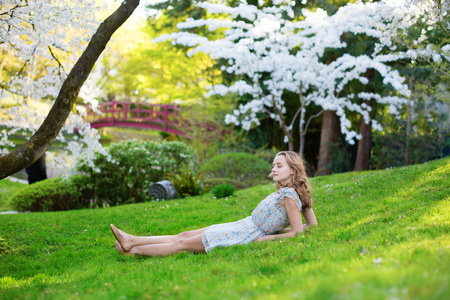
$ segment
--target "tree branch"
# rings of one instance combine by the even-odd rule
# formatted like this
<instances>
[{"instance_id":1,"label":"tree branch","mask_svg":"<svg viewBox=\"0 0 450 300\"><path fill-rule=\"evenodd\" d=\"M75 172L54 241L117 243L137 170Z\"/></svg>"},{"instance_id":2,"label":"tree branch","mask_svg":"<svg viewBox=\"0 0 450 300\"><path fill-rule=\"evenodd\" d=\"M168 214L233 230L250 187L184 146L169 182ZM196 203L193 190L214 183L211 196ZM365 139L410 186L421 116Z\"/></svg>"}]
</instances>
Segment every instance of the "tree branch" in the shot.
<instances>
[{"instance_id":1,"label":"tree branch","mask_svg":"<svg viewBox=\"0 0 450 300\"><path fill-rule=\"evenodd\" d=\"M272 97L272 101L273 107L274 107L276 112L279 117L281 122L281 126L283 130L290 139L292 136L289 131L288 127L285 122L284 119L284 117L281 111L278 107L276 103L273 94Z\"/></svg>"},{"instance_id":2,"label":"tree branch","mask_svg":"<svg viewBox=\"0 0 450 300\"><path fill-rule=\"evenodd\" d=\"M124 0L118 9L101 24L93 36L86 49L74 66L64 82L56 99L47 117L41 126L33 136L24 144L14 151L5 155L0 158L0 180L23 169L38 160L50 146L57 136L70 113L74 103L78 96L80 89L86 80L99 56L105 48L112 35L130 16L139 4L140 0Z\"/></svg>"},{"instance_id":3,"label":"tree branch","mask_svg":"<svg viewBox=\"0 0 450 300\"><path fill-rule=\"evenodd\" d=\"M59 66L59 68L61 68L65 73L65 70L63 66L56 56L54 54L50 46L48 46L48 48L52 57L56 60Z\"/></svg>"},{"instance_id":4,"label":"tree branch","mask_svg":"<svg viewBox=\"0 0 450 300\"><path fill-rule=\"evenodd\" d=\"M324 111L323 108L320 112L314 115L310 116L310 117L307 122L305 126L305 128L303 134L306 135L307 130L309 126L311 120L321 115Z\"/></svg>"},{"instance_id":5,"label":"tree branch","mask_svg":"<svg viewBox=\"0 0 450 300\"><path fill-rule=\"evenodd\" d=\"M26 7L27 5L27 4L25 5L17 5L13 7L8 11L2 12L1 11L0 16L6 15L12 13L15 9L23 7Z\"/></svg>"}]
</instances>

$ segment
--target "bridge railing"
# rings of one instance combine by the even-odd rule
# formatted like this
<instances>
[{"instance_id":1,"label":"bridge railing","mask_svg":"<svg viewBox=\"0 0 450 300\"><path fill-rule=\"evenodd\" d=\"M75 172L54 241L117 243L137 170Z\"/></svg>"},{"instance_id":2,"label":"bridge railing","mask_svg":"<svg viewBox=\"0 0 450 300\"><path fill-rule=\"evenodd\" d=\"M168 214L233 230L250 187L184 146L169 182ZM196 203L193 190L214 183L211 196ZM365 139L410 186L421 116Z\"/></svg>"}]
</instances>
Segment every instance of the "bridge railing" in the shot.
<instances>
[{"instance_id":1,"label":"bridge railing","mask_svg":"<svg viewBox=\"0 0 450 300\"><path fill-rule=\"evenodd\" d=\"M184 135L184 134L180 129L186 125L186 121L182 119L177 107L172 105L158 104L151 104L127 102L119 102L114 101L110 102L100 103L100 108L101 114L97 114L91 110L89 106L87 108L88 111L86 121L90 123L93 128L112 126L121 127L135 127L148 128Z\"/></svg>"}]
</instances>

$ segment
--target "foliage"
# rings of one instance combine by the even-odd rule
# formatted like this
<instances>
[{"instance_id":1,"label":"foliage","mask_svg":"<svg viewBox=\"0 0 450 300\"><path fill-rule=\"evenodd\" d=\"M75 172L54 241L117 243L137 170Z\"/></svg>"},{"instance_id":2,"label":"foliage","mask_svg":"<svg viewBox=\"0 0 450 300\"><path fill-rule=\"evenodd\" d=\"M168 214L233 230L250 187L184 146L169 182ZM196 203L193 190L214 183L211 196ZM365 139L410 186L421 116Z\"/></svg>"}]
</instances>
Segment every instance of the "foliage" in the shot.
<instances>
[{"instance_id":1,"label":"foliage","mask_svg":"<svg viewBox=\"0 0 450 300\"><path fill-rule=\"evenodd\" d=\"M45 211L56 211L78 209L90 207L91 201L94 196L93 190L88 186L89 177L80 175L76 175L68 179L61 177L52 178L34 183L22 188L9 199L11 208L21 212L28 211L36 212Z\"/></svg>"},{"instance_id":2,"label":"foliage","mask_svg":"<svg viewBox=\"0 0 450 300\"><path fill-rule=\"evenodd\" d=\"M179 196L183 198L190 196L195 196L200 195L206 193L208 189L207 185L203 181L201 172L195 173L192 169L185 165L183 168L178 169L176 173L170 174L168 176L175 188Z\"/></svg>"},{"instance_id":3,"label":"foliage","mask_svg":"<svg viewBox=\"0 0 450 300\"><path fill-rule=\"evenodd\" d=\"M411 164L416 164L443 157L446 148L450 147L450 133L448 130L450 106L437 100L433 97L428 97L424 99L417 99L415 105L402 110L399 118L387 118L381 111L379 117L385 125L385 131L381 133L375 133L373 137L374 144L371 159L371 166L376 169L382 168L403 166Z\"/></svg>"},{"instance_id":4,"label":"foliage","mask_svg":"<svg viewBox=\"0 0 450 300\"><path fill-rule=\"evenodd\" d=\"M445 299L450 292L448 277L450 270L450 202L450 183L447 179L450 169L450 158L405 168L342 174L312 178L312 182L318 226L290 239L249 244L214 250L209 255L183 253L168 257L139 258L122 256L114 249L114 239L107 225L111 223L134 235L167 235L200 228L215 224L235 221L249 216L258 203L276 189L270 184L236 192L233 197L223 201L212 199L210 194L180 200L142 203L98 210L80 210L63 212L8 215L1 215L0 232L10 247L9 251L0 255L1 276L0 283L0 299L35 299L42 298L59 299L146 299L211 299L211 290L216 298L239 299L369 299Z\"/></svg>"},{"instance_id":5,"label":"foliage","mask_svg":"<svg viewBox=\"0 0 450 300\"><path fill-rule=\"evenodd\" d=\"M346 147L345 146L344 142L339 142L335 143L330 143L330 154L329 165L327 165L328 169L333 173L337 173L346 172L352 170L352 166L350 164L350 156Z\"/></svg>"},{"instance_id":6,"label":"foliage","mask_svg":"<svg viewBox=\"0 0 450 300\"><path fill-rule=\"evenodd\" d=\"M251 187L252 186L247 183L242 181L229 178L207 178L203 180L205 184L212 187L223 184L228 184L232 185L235 189L239 190Z\"/></svg>"},{"instance_id":7,"label":"foliage","mask_svg":"<svg viewBox=\"0 0 450 300\"><path fill-rule=\"evenodd\" d=\"M8 201L11 196L17 192L22 188L26 187L26 185L21 183L16 182L12 182L7 179L3 179L5 180L0 180L0 211L9 210L10 210L9 203L9 201Z\"/></svg>"},{"instance_id":8,"label":"foliage","mask_svg":"<svg viewBox=\"0 0 450 300\"><path fill-rule=\"evenodd\" d=\"M406 148L406 134L402 131L394 131L381 135L374 136L374 141L373 154L371 158L371 163L375 169L404 166L410 164L422 163L431 160L442 157L445 147L450 147L450 136L448 133L444 143L440 145L438 137L431 135L421 135L417 134L409 138L409 146Z\"/></svg>"},{"instance_id":9,"label":"foliage","mask_svg":"<svg viewBox=\"0 0 450 300\"><path fill-rule=\"evenodd\" d=\"M411 25L406 28L402 26L398 27L387 26L386 32L396 32L393 36L393 42L396 47L391 47L393 55L399 55L404 57L403 66L398 68L402 74L408 76L409 83L413 92L414 99L418 99L417 94L422 94L426 97L432 96L443 102L450 102L450 84L450 1L432 0L427 0L419 2L407 1L409 6L405 13L405 21ZM401 7L401 0L399 4Z\"/></svg>"},{"instance_id":10,"label":"foliage","mask_svg":"<svg viewBox=\"0 0 450 300\"><path fill-rule=\"evenodd\" d=\"M249 186L259 184L267 180L270 172L270 164L254 155L246 153L228 153L213 157L205 164L201 168L205 175L215 178L227 178L244 182Z\"/></svg>"},{"instance_id":11,"label":"foliage","mask_svg":"<svg viewBox=\"0 0 450 300\"><path fill-rule=\"evenodd\" d=\"M216 186L211 190L214 196L219 199L222 198L224 198L232 196L235 190L235 187L232 185L227 183L223 183Z\"/></svg>"},{"instance_id":12,"label":"foliage","mask_svg":"<svg viewBox=\"0 0 450 300\"><path fill-rule=\"evenodd\" d=\"M107 155L97 152L93 160L93 165L89 164L89 160L82 157L78 164L78 170L89 175L96 193L96 204L101 207L104 203L112 206L126 203L141 202L145 200L147 190L151 183L159 181L163 179L165 174L174 172L181 164L192 161L193 155L192 149L182 142L165 141L161 143L152 141L143 141L130 140L117 143L112 143L107 150Z\"/></svg>"}]
</instances>

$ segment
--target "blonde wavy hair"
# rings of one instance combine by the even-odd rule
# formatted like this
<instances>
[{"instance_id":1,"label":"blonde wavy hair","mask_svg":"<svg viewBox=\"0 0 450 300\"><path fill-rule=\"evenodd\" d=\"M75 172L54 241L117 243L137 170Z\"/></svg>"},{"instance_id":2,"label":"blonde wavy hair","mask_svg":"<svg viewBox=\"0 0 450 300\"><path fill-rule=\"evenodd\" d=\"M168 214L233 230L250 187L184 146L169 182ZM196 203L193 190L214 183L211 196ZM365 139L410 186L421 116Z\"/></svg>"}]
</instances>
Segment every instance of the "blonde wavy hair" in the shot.
<instances>
[{"instance_id":1,"label":"blonde wavy hair","mask_svg":"<svg viewBox=\"0 0 450 300\"><path fill-rule=\"evenodd\" d=\"M312 191L307 174L306 173L304 163L297 153L290 151L281 151L275 156L285 156L287 163L294 173L293 173L288 184L284 185L279 182L277 182L276 186L277 190L286 187L290 187L295 189L300 198L302 204L302 208L308 209L313 206Z\"/></svg>"}]
</instances>

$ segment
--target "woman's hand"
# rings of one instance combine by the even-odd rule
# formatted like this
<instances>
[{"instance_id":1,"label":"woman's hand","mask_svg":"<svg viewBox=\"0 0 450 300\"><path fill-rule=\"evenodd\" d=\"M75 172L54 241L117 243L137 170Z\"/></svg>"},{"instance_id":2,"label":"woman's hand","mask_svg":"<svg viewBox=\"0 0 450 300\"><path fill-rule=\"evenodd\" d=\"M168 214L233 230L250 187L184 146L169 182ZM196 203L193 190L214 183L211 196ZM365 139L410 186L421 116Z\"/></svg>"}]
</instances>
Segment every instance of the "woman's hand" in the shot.
<instances>
[{"instance_id":1,"label":"woman's hand","mask_svg":"<svg viewBox=\"0 0 450 300\"><path fill-rule=\"evenodd\" d=\"M260 238L259 238L255 241L260 242L261 242L269 240L271 240L274 238L269 235L265 235L267 236L264 236Z\"/></svg>"}]
</instances>

